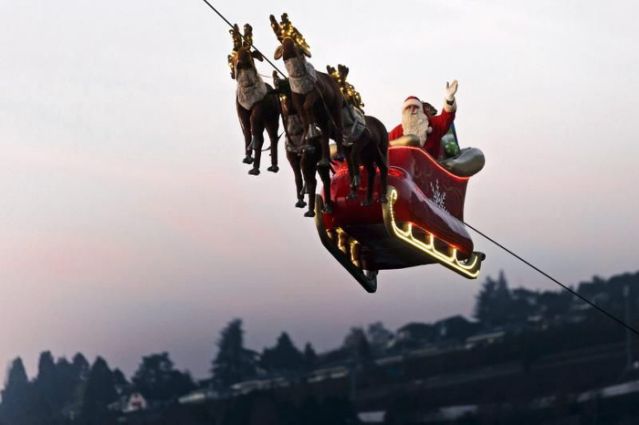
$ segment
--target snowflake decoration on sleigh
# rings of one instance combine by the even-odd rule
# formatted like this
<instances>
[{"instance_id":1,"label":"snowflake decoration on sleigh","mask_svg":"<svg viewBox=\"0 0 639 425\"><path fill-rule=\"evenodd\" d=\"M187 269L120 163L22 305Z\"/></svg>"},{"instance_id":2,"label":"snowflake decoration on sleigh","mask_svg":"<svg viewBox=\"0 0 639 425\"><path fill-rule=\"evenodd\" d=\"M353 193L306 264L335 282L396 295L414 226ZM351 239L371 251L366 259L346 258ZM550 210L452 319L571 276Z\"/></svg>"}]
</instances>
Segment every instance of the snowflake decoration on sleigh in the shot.
<instances>
[{"instance_id":1,"label":"snowflake decoration on sleigh","mask_svg":"<svg viewBox=\"0 0 639 425\"><path fill-rule=\"evenodd\" d=\"M431 181L430 186L432 194L432 198L431 199L437 206L445 211L447 211L445 204L446 194L445 192L440 191L439 182L437 179L434 186Z\"/></svg>"}]
</instances>

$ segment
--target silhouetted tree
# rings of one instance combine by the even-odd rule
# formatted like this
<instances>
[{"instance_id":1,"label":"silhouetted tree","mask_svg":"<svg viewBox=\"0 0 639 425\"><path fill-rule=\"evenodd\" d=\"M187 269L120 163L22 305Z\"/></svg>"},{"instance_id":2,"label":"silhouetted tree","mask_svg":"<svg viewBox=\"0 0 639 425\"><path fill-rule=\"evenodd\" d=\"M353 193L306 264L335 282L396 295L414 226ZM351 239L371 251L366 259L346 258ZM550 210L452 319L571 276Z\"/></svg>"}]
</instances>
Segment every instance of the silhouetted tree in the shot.
<instances>
[{"instance_id":1,"label":"silhouetted tree","mask_svg":"<svg viewBox=\"0 0 639 425\"><path fill-rule=\"evenodd\" d=\"M226 389L235 383L254 377L256 373L256 353L250 350L244 349L242 322L240 319L234 319L221 331L221 335L217 345L219 350L213 362L212 369L213 376L212 381L214 387L221 390Z\"/></svg>"},{"instance_id":2,"label":"silhouetted tree","mask_svg":"<svg viewBox=\"0 0 639 425\"><path fill-rule=\"evenodd\" d=\"M123 372L117 368L112 371L113 374L114 386L118 395L120 395L128 391L131 386Z\"/></svg>"},{"instance_id":3,"label":"silhouetted tree","mask_svg":"<svg viewBox=\"0 0 639 425\"><path fill-rule=\"evenodd\" d=\"M75 371L74 373L81 379L87 379L90 368L90 364L89 363L82 353L76 353L72 360L72 364Z\"/></svg>"},{"instance_id":4,"label":"silhouetted tree","mask_svg":"<svg viewBox=\"0 0 639 425\"><path fill-rule=\"evenodd\" d=\"M272 348L268 348L264 349L261 359L261 363L266 370L273 372L295 372L301 370L304 365L304 359L303 355L295 346L287 333L283 332L278 338L276 345Z\"/></svg>"},{"instance_id":5,"label":"silhouetted tree","mask_svg":"<svg viewBox=\"0 0 639 425\"><path fill-rule=\"evenodd\" d=\"M109 417L114 413L108 410L108 405L116 401L117 397L113 374L105 360L100 357L98 357L92 366L89 373L84 394L81 415L82 420L86 425L102 424L106 422Z\"/></svg>"},{"instance_id":6,"label":"silhouetted tree","mask_svg":"<svg viewBox=\"0 0 639 425\"><path fill-rule=\"evenodd\" d=\"M354 327L345 338L343 345L343 348L349 353L349 357L357 364L364 364L369 362L372 358L371 350L365 333L363 329L358 327Z\"/></svg>"},{"instance_id":7,"label":"silhouetted tree","mask_svg":"<svg viewBox=\"0 0 639 425\"><path fill-rule=\"evenodd\" d=\"M38 373L34 383L35 387L39 394L52 410L56 410L60 408L63 402L61 391L61 386L59 385L56 365L53 357L50 351L45 351L40 354L38 365Z\"/></svg>"},{"instance_id":8,"label":"silhouetted tree","mask_svg":"<svg viewBox=\"0 0 639 425\"><path fill-rule=\"evenodd\" d=\"M382 322L376 322L369 325L367 329L367 336L371 346L373 349L379 352L383 352L393 338L393 333L389 330L385 328Z\"/></svg>"},{"instance_id":9,"label":"silhouetted tree","mask_svg":"<svg viewBox=\"0 0 639 425\"><path fill-rule=\"evenodd\" d=\"M62 414L63 410L71 409L73 405L79 404L80 400L79 394L82 388L84 378L77 368L65 358L63 357L57 360L55 366L55 386L56 394L54 398L56 405L53 407L57 414Z\"/></svg>"},{"instance_id":10,"label":"silhouetted tree","mask_svg":"<svg viewBox=\"0 0 639 425\"><path fill-rule=\"evenodd\" d=\"M304 364L306 369L312 369L316 366L318 358L316 353L313 347L310 342L307 342L305 346L303 354L304 360Z\"/></svg>"},{"instance_id":11,"label":"silhouetted tree","mask_svg":"<svg viewBox=\"0 0 639 425\"><path fill-rule=\"evenodd\" d=\"M56 367L62 392L66 393L64 398L65 402L61 412L65 417L76 418L80 415L88 377L90 370L90 366L87 360L80 352L74 355L70 364L63 358L58 360Z\"/></svg>"},{"instance_id":12,"label":"silhouetted tree","mask_svg":"<svg viewBox=\"0 0 639 425\"><path fill-rule=\"evenodd\" d=\"M9 369L6 384L3 393L3 398L2 411L4 420L9 424L14 425L50 425L51 411L47 403L33 384L29 382L24 366L21 359L17 358L12 363Z\"/></svg>"},{"instance_id":13,"label":"silhouetted tree","mask_svg":"<svg viewBox=\"0 0 639 425\"><path fill-rule=\"evenodd\" d=\"M176 370L167 352L164 352L143 357L142 362L132 378L132 381L135 387L147 400L156 401L167 401L175 399L187 393L195 388L193 381L190 374Z\"/></svg>"},{"instance_id":14,"label":"silhouetted tree","mask_svg":"<svg viewBox=\"0 0 639 425\"><path fill-rule=\"evenodd\" d=\"M475 317L486 327L502 326L508 323L512 312L511 294L506 280L503 271L501 271L499 277L496 281L488 276L478 295L475 310Z\"/></svg>"},{"instance_id":15,"label":"silhouetted tree","mask_svg":"<svg viewBox=\"0 0 639 425\"><path fill-rule=\"evenodd\" d=\"M18 357L12 361L8 371L5 387L2 393L2 411L4 419L9 423L19 423L24 420L31 403L30 385L28 379L22 360Z\"/></svg>"}]
</instances>

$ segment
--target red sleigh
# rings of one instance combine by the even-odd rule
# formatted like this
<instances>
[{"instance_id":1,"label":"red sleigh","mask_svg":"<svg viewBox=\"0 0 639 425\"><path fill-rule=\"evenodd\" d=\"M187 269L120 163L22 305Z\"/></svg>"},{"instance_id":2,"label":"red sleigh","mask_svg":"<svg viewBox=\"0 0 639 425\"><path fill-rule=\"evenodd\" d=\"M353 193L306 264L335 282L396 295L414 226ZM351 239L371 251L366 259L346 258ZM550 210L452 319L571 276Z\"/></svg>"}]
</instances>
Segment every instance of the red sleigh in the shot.
<instances>
[{"instance_id":1,"label":"red sleigh","mask_svg":"<svg viewBox=\"0 0 639 425\"><path fill-rule=\"evenodd\" d=\"M479 274L482 260L486 257L481 253L473 251L473 243L463 223L464 198L469 177L456 176L444 168L423 150L412 147L393 147L389 149L388 203L379 203L379 177L376 181L373 206L362 206L367 184L366 173L362 173L362 180L357 199L348 200L350 178L345 164L338 168L331 182L331 195L334 202L333 214L322 213L323 197L317 194L316 211L316 224L320 239L325 247L368 292L376 292L378 271L438 263L467 278L476 278Z\"/></svg>"}]
</instances>

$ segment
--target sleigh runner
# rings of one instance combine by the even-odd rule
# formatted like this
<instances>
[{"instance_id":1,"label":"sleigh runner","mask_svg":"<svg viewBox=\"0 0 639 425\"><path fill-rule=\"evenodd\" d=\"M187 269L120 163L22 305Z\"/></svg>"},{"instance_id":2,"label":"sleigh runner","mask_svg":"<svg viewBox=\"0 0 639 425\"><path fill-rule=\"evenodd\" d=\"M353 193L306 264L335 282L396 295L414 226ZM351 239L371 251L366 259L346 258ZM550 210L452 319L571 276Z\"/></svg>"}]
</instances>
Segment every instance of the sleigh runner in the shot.
<instances>
[{"instance_id":1,"label":"sleigh runner","mask_svg":"<svg viewBox=\"0 0 639 425\"><path fill-rule=\"evenodd\" d=\"M344 165L337 169L331 183L331 192L334 208L332 213L322 212L323 198L319 194L316 204L316 224L322 244L368 292L376 292L378 271L438 263L467 278L477 278L485 254L473 251L473 243L463 223L463 212L465 192L469 177L462 177L452 174L421 149L410 147L394 147L389 149L388 202L379 203L380 183L375 184L374 195L375 202L370 206L361 205L367 185L365 173L358 189L358 199L349 199L350 183L348 171Z\"/></svg>"}]
</instances>

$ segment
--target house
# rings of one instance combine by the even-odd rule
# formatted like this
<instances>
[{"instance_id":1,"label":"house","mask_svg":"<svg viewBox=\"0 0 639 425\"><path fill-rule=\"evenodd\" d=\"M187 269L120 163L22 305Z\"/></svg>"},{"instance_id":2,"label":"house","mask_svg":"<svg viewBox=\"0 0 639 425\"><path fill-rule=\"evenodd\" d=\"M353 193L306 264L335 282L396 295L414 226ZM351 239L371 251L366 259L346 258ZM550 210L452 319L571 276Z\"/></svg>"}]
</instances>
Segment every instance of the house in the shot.
<instances>
[{"instance_id":1,"label":"house","mask_svg":"<svg viewBox=\"0 0 639 425\"><path fill-rule=\"evenodd\" d=\"M132 392L128 397L125 404L123 411L125 413L133 412L138 411L145 410L149 407L146 400L141 393L137 392Z\"/></svg>"},{"instance_id":2,"label":"house","mask_svg":"<svg viewBox=\"0 0 639 425\"><path fill-rule=\"evenodd\" d=\"M465 345L467 349L473 348L473 347L491 344L502 340L507 333L503 330L494 331L477 334L466 338Z\"/></svg>"},{"instance_id":3,"label":"house","mask_svg":"<svg viewBox=\"0 0 639 425\"><path fill-rule=\"evenodd\" d=\"M108 407L110 410L125 413L130 413L145 410L149 408L147 401L142 394L136 391L121 395L119 399L113 403L111 403Z\"/></svg>"},{"instance_id":4,"label":"house","mask_svg":"<svg viewBox=\"0 0 639 425\"><path fill-rule=\"evenodd\" d=\"M437 339L441 341L452 340L465 341L470 336L474 334L479 330L480 326L478 323L469 321L461 315L457 315L438 321L433 325L435 329Z\"/></svg>"},{"instance_id":5,"label":"house","mask_svg":"<svg viewBox=\"0 0 639 425\"><path fill-rule=\"evenodd\" d=\"M393 344L395 346L415 346L432 341L436 335L436 331L433 325L424 323L412 322L403 326L397 330Z\"/></svg>"}]
</instances>

